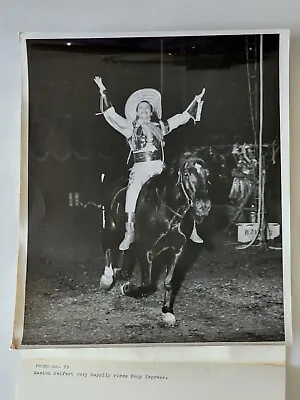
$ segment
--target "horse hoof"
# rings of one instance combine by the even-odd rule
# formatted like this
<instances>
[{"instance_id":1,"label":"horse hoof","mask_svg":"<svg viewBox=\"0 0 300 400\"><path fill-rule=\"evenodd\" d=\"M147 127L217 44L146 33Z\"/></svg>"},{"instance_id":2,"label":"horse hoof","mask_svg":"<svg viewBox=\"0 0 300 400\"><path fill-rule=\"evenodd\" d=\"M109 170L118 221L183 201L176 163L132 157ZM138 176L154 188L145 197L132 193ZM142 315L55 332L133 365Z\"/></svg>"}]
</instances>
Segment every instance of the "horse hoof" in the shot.
<instances>
[{"instance_id":1,"label":"horse hoof","mask_svg":"<svg viewBox=\"0 0 300 400\"><path fill-rule=\"evenodd\" d=\"M120 289L123 296L126 296L129 288L129 282L126 283L120 286Z\"/></svg>"},{"instance_id":2,"label":"horse hoof","mask_svg":"<svg viewBox=\"0 0 300 400\"><path fill-rule=\"evenodd\" d=\"M102 275L100 281L100 288L103 289L108 289L112 286L113 282L113 278L111 277L105 276L107 275Z\"/></svg>"},{"instance_id":3,"label":"horse hoof","mask_svg":"<svg viewBox=\"0 0 300 400\"><path fill-rule=\"evenodd\" d=\"M165 325L170 326L170 327L175 326L176 322L176 318L175 318L174 314L173 314L169 312L165 313L163 313L163 321Z\"/></svg>"},{"instance_id":4,"label":"horse hoof","mask_svg":"<svg viewBox=\"0 0 300 400\"><path fill-rule=\"evenodd\" d=\"M111 287L113 283L113 270L111 266L105 266L104 272L100 280L100 288L103 289L107 289Z\"/></svg>"}]
</instances>

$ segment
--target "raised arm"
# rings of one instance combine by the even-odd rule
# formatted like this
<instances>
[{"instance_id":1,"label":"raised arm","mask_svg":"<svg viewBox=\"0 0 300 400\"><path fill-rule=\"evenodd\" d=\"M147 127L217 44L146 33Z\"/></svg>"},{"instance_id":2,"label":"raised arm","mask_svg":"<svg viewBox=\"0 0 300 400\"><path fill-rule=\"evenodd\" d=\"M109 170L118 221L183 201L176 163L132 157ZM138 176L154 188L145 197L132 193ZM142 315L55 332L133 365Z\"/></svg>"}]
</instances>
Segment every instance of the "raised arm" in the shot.
<instances>
[{"instance_id":1,"label":"raised arm","mask_svg":"<svg viewBox=\"0 0 300 400\"><path fill-rule=\"evenodd\" d=\"M168 128L166 132L166 134L177 128L182 125L186 124L191 118L196 122L196 121L200 121L202 110L203 105L204 101L202 99L205 93L205 89L203 89L201 93L194 98L194 99L184 112L180 114L177 114L173 116L167 120Z\"/></svg>"},{"instance_id":2,"label":"raised arm","mask_svg":"<svg viewBox=\"0 0 300 400\"><path fill-rule=\"evenodd\" d=\"M97 76L93 79L99 88L100 96L101 96L100 100L100 104L101 112L108 123L116 130L127 138L132 137L132 126L130 122L125 118L124 118L117 113L114 108L108 100L107 96L107 92L105 87L102 81L101 77Z\"/></svg>"},{"instance_id":3,"label":"raised arm","mask_svg":"<svg viewBox=\"0 0 300 400\"><path fill-rule=\"evenodd\" d=\"M170 133L173 130L179 127L180 126L185 124L190 120L191 116L187 111L182 112L184 113L174 115L167 120L167 124L168 128L166 131L166 134Z\"/></svg>"}]
</instances>

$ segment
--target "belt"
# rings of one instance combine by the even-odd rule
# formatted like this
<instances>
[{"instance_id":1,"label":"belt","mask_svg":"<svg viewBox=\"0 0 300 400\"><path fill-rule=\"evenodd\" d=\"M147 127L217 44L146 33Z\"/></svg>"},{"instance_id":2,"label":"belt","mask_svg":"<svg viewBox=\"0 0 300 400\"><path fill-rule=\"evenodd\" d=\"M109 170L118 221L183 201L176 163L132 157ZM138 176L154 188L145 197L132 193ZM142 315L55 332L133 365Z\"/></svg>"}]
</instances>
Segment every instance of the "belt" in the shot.
<instances>
[{"instance_id":1,"label":"belt","mask_svg":"<svg viewBox=\"0 0 300 400\"><path fill-rule=\"evenodd\" d=\"M157 160L161 160L161 158L157 152L138 152L140 153L135 153L133 154L134 158L134 162L137 163L151 161Z\"/></svg>"}]
</instances>

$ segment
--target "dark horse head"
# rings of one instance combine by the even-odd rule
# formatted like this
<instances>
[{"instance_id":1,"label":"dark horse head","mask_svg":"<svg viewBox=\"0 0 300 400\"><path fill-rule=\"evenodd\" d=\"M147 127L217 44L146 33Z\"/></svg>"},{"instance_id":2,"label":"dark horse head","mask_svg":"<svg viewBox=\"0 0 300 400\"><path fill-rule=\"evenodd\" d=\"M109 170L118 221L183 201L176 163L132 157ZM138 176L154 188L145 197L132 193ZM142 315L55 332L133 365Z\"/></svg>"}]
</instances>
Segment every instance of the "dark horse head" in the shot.
<instances>
[{"instance_id":1,"label":"dark horse head","mask_svg":"<svg viewBox=\"0 0 300 400\"><path fill-rule=\"evenodd\" d=\"M206 164L200 152L197 150L187 150L180 154L173 164L170 170L172 174L177 174L177 187L185 199L191 210L193 218L194 218L196 223L201 223L205 217L207 217L211 208L211 202L209 196L209 172L206 166Z\"/></svg>"}]
</instances>

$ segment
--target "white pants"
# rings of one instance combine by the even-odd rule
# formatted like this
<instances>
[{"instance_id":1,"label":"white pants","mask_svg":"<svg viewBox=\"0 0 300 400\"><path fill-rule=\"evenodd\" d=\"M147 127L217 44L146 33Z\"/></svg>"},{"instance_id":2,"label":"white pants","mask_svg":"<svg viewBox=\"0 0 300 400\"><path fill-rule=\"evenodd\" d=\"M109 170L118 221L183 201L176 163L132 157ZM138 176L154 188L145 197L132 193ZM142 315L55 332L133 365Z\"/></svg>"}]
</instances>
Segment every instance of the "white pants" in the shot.
<instances>
[{"instance_id":1,"label":"white pants","mask_svg":"<svg viewBox=\"0 0 300 400\"><path fill-rule=\"evenodd\" d=\"M164 166L162 160L153 160L155 161L150 161L135 163L131 170L129 177L129 182L126 194L125 213L134 213L136 208L136 204L138 199L139 194L143 186L150 178L154 176L162 173Z\"/></svg>"}]
</instances>

